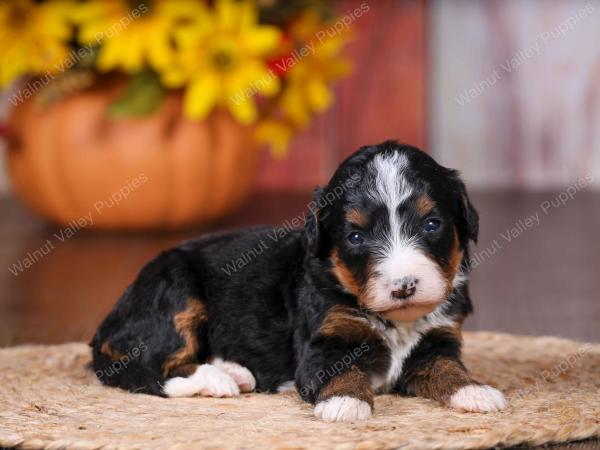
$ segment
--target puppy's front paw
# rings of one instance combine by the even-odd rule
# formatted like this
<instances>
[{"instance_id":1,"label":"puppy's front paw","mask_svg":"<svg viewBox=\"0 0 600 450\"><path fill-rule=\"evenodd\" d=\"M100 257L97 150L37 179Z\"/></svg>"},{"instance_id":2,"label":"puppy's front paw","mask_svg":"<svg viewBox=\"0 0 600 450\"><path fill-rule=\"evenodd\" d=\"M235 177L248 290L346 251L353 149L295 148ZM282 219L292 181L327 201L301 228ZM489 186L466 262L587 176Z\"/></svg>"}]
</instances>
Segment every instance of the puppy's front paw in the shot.
<instances>
[{"instance_id":1,"label":"puppy's front paw","mask_svg":"<svg viewBox=\"0 0 600 450\"><path fill-rule=\"evenodd\" d=\"M371 417L372 413L371 407L367 402L348 396L334 396L317 404L314 409L314 413L316 417L328 422L352 422L361 420L365 420Z\"/></svg>"},{"instance_id":2,"label":"puppy's front paw","mask_svg":"<svg viewBox=\"0 0 600 450\"><path fill-rule=\"evenodd\" d=\"M504 396L499 390L487 385L468 385L461 388L450 397L450 406L462 412L491 412L503 410L507 407L507 402Z\"/></svg>"}]
</instances>

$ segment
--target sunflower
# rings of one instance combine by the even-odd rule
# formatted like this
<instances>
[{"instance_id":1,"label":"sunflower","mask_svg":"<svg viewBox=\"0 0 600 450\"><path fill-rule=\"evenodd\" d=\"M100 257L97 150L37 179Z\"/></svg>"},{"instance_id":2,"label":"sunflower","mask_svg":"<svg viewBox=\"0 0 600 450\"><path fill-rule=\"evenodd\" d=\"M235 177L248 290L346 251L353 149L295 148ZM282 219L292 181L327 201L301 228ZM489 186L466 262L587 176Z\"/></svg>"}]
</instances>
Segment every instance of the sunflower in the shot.
<instances>
[{"instance_id":1,"label":"sunflower","mask_svg":"<svg viewBox=\"0 0 600 450\"><path fill-rule=\"evenodd\" d=\"M257 140L270 146L273 157L280 158L284 156L293 136L298 130L307 126L313 115L327 109L333 101L333 94L330 87L332 83L350 72L350 65L340 54L349 39L350 33L337 33L323 37L321 32L327 28L321 20L318 11L308 10L291 26L289 38L296 50L290 48L287 54L271 62L272 67L276 68L284 80L284 86L270 117L265 118L259 125L255 135ZM300 54L297 49L304 49Z\"/></svg>"},{"instance_id":2,"label":"sunflower","mask_svg":"<svg viewBox=\"0 0 600 450\"><path fill-rule=\"evenodd\" d=\"M281 39L281 33L275 26L258 25L258 14L255 3L249 1L217 0L212 11L197 18L196 26L178 30L176 40L179 52L178 63L162 71L163 81L170 87L186 86L184 102L184 109L187 116L194 119L204 119L216 105L226 107L239 122L246 124L254 122L258 115L254 97L258 94L269 97L275 95L279 90L279 80L276 74L268 68L265 58L277 49Z\"/></svg>"},{"instance_id":3,"label":"sunflower","mask_svg":"<svg viewBox=\"0 0 600 450\"><path fill-rule=\"evenodd\" d=\"M304 42L310 44L311 51L292 65L285 75L286 84L280 99L280 106L284 116L300 127L307 126L313 114L326 110L331 104L334 97L330 87L333 82L341 78L350 71L350 64L340 54L349 39L348 33L336 33L331 36L317 38L317 31L323 29L324 25L317 20L314 12L309 11L291 28L291 35L299 42Z\"/></svg>"},{"instance_id":4,"label":"sunflower","mask_svg":"<svg viewBox=\"0 0 600 450\"><path fill-rule=\"evenodd\" d=\"M24 74L45 75L56 73L62 69L64 61L69 57L69 48L66 44L72 34L72 27L67 13L73 6L70 1L58 1L36 4L30 0L0 1L0 86L5 86Z\"/></svg>"},{"instance_id":5,"label":"sunflower","mask_svg":"<svg viewBox=\"0 0 600 450\"><path fill-rule=\"evenodd\" d=\"M204 5L196 0L160 0L135 2L115 0L111 1L97 0L80 4L75 15L80 28L78 39L82 45L100 45L96 67L103 72L119 69L131 74L139 72L148 65L156 70L160 70L173 62L174 50L171 44L172 34L176 25L184 25L195 20L195 17L204 14Z\"/></svg>"}]
</instances>

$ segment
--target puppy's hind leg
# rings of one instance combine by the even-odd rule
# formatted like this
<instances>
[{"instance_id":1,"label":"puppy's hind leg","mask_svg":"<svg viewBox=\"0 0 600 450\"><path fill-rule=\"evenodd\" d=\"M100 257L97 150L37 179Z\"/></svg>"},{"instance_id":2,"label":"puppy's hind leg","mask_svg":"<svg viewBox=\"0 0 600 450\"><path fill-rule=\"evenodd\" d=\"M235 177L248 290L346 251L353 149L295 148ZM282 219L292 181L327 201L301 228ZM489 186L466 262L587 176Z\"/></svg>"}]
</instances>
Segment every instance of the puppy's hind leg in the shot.
<instances>
[{"instance_id":1,"label":"puppy's hind leg","mask_svg":"<svg viewBox=\"0 0 600 450\"><path fill-rule=\"evenodd\" d=\"M208 308L201 282L186 253L177 248L164 252L145 266L132 285L127 288L117 304L98 329L91 343L93 350L93 369L102 383L131 391L161 396L165 396L164 388L165 380L181 375L185 368L187 374L193 372L199 364L203 363L208 355L208 347L206 343L206 327L208 319Z\"/></svg>"}]
</instances>

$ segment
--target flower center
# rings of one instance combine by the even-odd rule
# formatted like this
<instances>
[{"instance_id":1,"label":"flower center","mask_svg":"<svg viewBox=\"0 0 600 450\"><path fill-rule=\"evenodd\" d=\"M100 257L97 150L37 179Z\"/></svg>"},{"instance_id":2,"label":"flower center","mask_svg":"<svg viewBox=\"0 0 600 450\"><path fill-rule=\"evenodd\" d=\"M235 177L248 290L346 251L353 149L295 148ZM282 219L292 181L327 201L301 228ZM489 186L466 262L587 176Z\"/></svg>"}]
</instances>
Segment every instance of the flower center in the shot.
<instances>
[{"instance_id":1,"label":"flower center","mask_svg":"<svg viewBox=\"0 0 600 450\"><path fill-rule=\"evenodd\" d=\"M223 71L227 71L231 69L235 64L235 58L233 54L229 52L222 50L216 50L212 55L212 60L217 69Z\"/></svg>"}]
</instances>

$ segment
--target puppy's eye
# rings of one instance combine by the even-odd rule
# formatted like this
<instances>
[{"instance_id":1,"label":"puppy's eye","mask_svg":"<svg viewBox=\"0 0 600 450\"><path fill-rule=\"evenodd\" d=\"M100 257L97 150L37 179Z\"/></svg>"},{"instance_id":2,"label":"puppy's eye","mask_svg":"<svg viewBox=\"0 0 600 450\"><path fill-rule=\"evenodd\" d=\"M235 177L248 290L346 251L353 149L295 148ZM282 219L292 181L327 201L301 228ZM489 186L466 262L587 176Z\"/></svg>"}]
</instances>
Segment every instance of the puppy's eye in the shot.
<instances>
[{"instance_id":1,"label":"puppy's eye","mask_svg":"<svg viewBox=\"0 0 600 450\"><path fill-rule=\"evenodd\" d=\"M355 245L359 245L363 243L364 241L364 236L359 232L353 232L349 234L347 238L350 244Z\"/></svg>"},{"instance_id":2,"label":"puppy's eye","mask_svg":"<svg viewBox=\"0 0 600 450\"><path fill-rule=\"evenodd\" d=\"M437 231L440 227L442 222L438 219L433 218L429 218L424 222L423 229L425 232L429 233Z\"/></svg>"}]
</instances>

